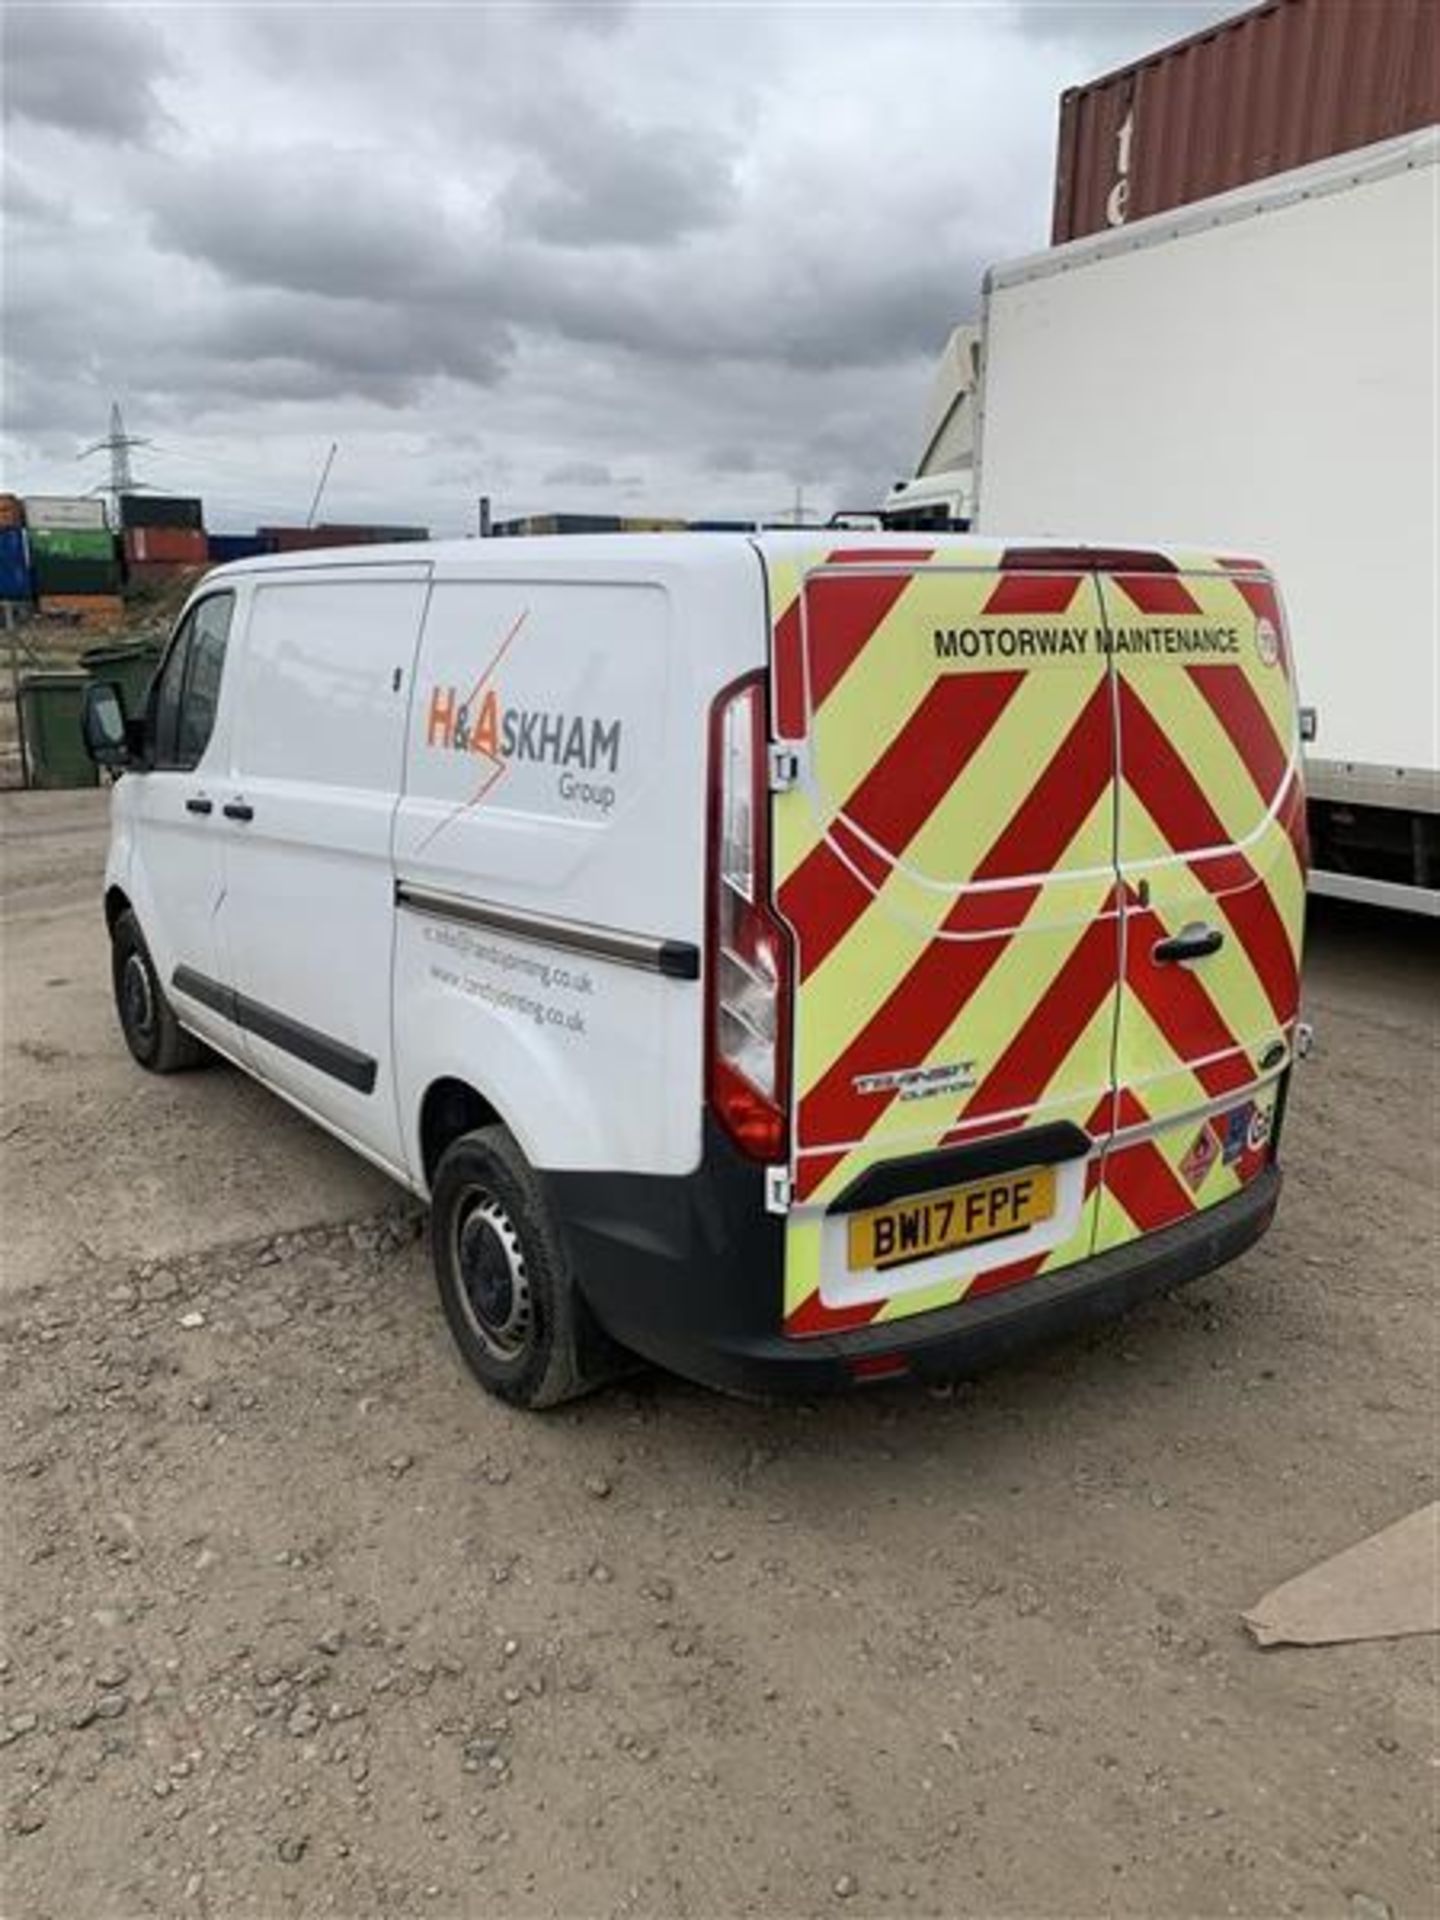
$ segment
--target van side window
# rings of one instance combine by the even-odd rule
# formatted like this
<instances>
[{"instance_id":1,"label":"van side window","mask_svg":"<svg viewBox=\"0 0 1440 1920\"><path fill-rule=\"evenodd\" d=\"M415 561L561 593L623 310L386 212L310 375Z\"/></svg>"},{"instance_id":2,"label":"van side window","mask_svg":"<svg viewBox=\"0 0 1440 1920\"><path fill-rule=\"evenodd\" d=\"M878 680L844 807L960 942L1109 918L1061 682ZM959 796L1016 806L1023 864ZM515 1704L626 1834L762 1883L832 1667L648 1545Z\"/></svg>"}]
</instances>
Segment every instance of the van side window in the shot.
<instances>
[{"instance_id":1,"label":"van side window","mask_svg":"<svg viewBox=\"0 0 1440 1920\"><path fill-rule=\"evenodd\" d=\"M232 595L217 595L203 601L195 611L178 722L176 762L182 768L194 768L203 756L214 727L233 603Z\"/></svg>"},{"instance_id":2,"label":"van side window","mask_svg":"<svg viewBox=\"0 0 1440 1920\"><path fill-rule=\"evenodd\" d=\"M150 695L151 741L151 759L154 768L161 769L175 765L176 733L181 695L193 621L188 619L171 644Z\"/></svg>"},{"instance_id":3,"label":"van side window","mask_svg":"<svg viewBox=\"0 0 1440 1920\"><path fill-rule=\"evenodd\" d=\"M234 596L218 593L195 606L172 643L153 693L153 766L158 770L189 770L198 765L213 730Z\"/></svg>"}]
</instances>

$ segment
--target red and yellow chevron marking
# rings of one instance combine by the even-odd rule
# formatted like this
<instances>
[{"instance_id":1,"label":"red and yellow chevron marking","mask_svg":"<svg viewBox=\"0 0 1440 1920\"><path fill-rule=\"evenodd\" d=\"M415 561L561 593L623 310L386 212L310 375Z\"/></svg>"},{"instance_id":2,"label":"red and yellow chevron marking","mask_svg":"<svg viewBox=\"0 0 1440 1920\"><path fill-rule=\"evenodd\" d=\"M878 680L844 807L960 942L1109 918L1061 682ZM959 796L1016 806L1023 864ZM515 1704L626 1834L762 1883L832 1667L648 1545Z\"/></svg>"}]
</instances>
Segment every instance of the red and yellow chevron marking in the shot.
<instances>
[{"instance_id":1,"label":"red and yellow chevron marking","mask_svg":"<svg viewBox=\"0 0 1440 1920\"><path fill-rule=\"evenodd\" d=\"M1149 654L1116 652L1119 745L1118 866L1127 890L1124 978L1118 1008L1115 1058L1119 1130L1150 1129L1142 1143L1110 1148L1104 1160L1095 1250L1106 1250L1228 1197L1267 1160L1269 1146L1209 1165L1202 1141L1205 1106L1229 1095L1253 1098L1266 1139L1277 1088L1273 1077L1257 1088L1260 1060L1279 1038L1289 1044L1298 1011L1305 877L1304 801L1285 626L1273 583L1262 574L1194 566L1173 582L1190 604L1168 601L1166 621L1236 627L1239 653L1220 662L1175 663ZM1223 933L1223 948L1198 966L1155 963L1156 942L1196 921ZM1139 604L1123 578L1101 585L1112 627L1125 628ZM1275 639L1268 665L1256 633L1263 620Z\"/></svg>"},{"instance_id":2,"label":"red and yellow chevron marking","mask_svg":"<svg viewBox=\"0 0 1440 1920\"><path fill-rule=\"evenodd\" d=\"M798 979L795 1036L797 1206L787 1231L786 1326L798 1335L924 1310L957 1289L828 1306L819 1296L825 1203L871 1162L1046 1119L1085 1121L1108 1090L1120 951L1120 906L1113 865L1114 738L1105 657L1093 646L1030 663L956 657L937 670L934 634L1021 624L1035 632L1096 634L1102 621L1097 586L1080 572L1004 572L998 551L907 555L895 571L848 575L849 559L795 577L776 593L776 727L808 744L810 790L776 797L774 827L778 904L794 930ZM953 1089L905 1100L865 1076L976 1057L975 1086L960 1114ZM1089 1194L1066 1244L1043 1256L1051 1266L1088 1252L1094 1201ZM1057 1017L1027 1023L1036 1007Z\"/></svg>"},{"instance_id":3,"label":"red and yellow chevron marking","mask_svg":"<svg viewBox=\"0 0 1440 1920\"><path fill-rule=\"evenodd\" d=\"M1303 810L1282 619L1272 585L1260 573L1190 555L1164 567L1141 555L1099 579L1082 564L973 546L846 548L771 561L775 732L805 744L807 779L773 801L777 901L796 938L794 1193L787 1229L785 1328L797 1336L907 1316L1016 1283L1143 1231L1165 1211L1151 1188L1206 1206L1233 1189L1249 1162L1197 1154L1178 1172L1208 1107L1231 1094L1255 1099L1259 1054L1295 1020L1304 853ZM1064 1118L1084 1127L1096 1144L1061 1245L885 1295L849 1298L827 1266L827 1203L874 1162ZM1208 913L1224 924L1226 944L1204 969L1155 966L1150 950L1166 933ZM896 1073L968 1063L971 1085L901 1098ZM1027 652L999 648L1004 633L1031 635ZM1185 637L1199 630L1223 636L1195 651ZM962 637L948 658L937 651L943 633ZM1119 1128L1112 1181L1106 1146Z\"/></svg>"},{"instance_id":4,"label":"red and yellow chevron marking","mask_svg":"<svg viewBox=\"0 0 1440 1920\"><path fill-rule=\"evenodd\" d=\"M1104 1251L1175 1223L1235 1194L1268 1164L1279 1086L1273 1078L1232 1104L1156 1124L1134 1094L1123 1094L1117 1105L1118 1136L1104 1151L1100 1195L1094 1250Z\"/></svg>"}]
</instances>

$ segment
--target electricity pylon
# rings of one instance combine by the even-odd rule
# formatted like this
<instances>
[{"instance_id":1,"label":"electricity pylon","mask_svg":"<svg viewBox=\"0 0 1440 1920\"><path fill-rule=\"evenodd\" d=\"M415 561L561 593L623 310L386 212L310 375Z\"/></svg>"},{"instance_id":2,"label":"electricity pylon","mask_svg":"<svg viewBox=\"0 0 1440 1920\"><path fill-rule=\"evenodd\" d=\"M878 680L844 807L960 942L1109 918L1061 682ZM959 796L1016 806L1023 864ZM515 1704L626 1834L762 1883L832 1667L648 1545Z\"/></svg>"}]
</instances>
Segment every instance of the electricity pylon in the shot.
<instances>
[{"instance_id":1,"label":"electricity pylon","mask_svg":"<svg viewBox=\"0 0 1440 1920\"><path fill-rule=\"evenodd\" d=\"M119 404L115 402L111 406L109 434L81 451L77 457L82 459L102 451L108 451L110 458L110 477L108 483L97 483L89 491L106 493L110 496L116 524L119 520L121 496L150 488L150 483L134 478L130 462L131 448L151 446L150 440L126 434Z\"/></svg>"}]
</instances>

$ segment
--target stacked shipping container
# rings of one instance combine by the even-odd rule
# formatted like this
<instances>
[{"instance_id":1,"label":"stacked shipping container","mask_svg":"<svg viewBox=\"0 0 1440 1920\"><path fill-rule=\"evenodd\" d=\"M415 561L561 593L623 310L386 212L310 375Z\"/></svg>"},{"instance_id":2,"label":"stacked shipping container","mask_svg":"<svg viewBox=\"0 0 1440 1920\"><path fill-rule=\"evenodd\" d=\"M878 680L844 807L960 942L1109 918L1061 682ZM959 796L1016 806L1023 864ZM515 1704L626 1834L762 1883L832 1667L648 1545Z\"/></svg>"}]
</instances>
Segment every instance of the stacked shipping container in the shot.
<instances>
[{"instance_id":1,"label":"stacked shipping container","mask_svg":"<svg viewBox=\"0 0 1440 1920\"><path fill-rule=\"evenodd\" d=\"M207 557L210 564L217 565L262 555L269 550L263 537L258 534L250 535L209 533L206 537Z\"/></svg>"},{"instance_id":2,"label":"stacked shipping container","mask_svg":"<svg viewBox=\"0 0 1440 1920\"><path fill-rule=\"evenodd\" d=\"M430 538L427 528L365 525L321 524L316 526L293 527L271 526L258 528L258 536L265 544L263 551L280 553L345 546L420 541Z\"/></svg>"},{"instance_id":3,"label":"stacked shipping container","mask_svg":"<svg viewBox=\"0 0 1440 1920\"><path fill-rule=\"evenodd\" d=\"M21 502L24 522L29 529L104 531L108 525L103 500L89 496L72 497L66 496L29 495Z\"/></svg>"},{"instance_id":4,"label":"stacked shipping container","mask_svg":"<svg viewBox=\"0 0 1440 1920\"><path fill-rule=\"evenodd\" d=\"M1052 239L1055 245L1250 184L1256 180L1430 125L1440 118L1440 9L1433 0L1270 0L1061 97Z\"/></svg>"},{"instance_id":5,"label":"stacked shipping container","mask_svg":"<svg viewBox=\"0 0 1440 1920\"><path fill-rule=\"evenodd\" d=\"M209 562L208 546L203 524L203 507L200 498L154 494L123 495L119 504L126 576L134 585L163 584L184 568L203 568Z\"/></svg>"},{"instance_id":6,"label":"stacked shipping container","mask_svg":"<svg viewBox=\"0 0 1440 1920\"><path fill-rule=\"evenodd\" d=\"M30 599L32 591L21 501L12 493L2 493L0 497L0 601L21 601Z\"/></svg>"},{"instance_id":7,"label":"stacked shipping container","mask_svg":"<svg viewBox=\"0 0 1440 1920\"><path fill-rule=\"evenodd\" d=\"M25 533L22 527L7 526L0 529L0 601L25 601L31 598L33 590L29 566Z\"/></svg>"},{"instance_id":8,"label":"stacked shipping container","mask_svg":"<svg viewBox=\"0 0 1440 1920\"><path fill-rule=\"evenodd\" d=\"M120 496L118 536L109 530L103 501L94 497L0 494L0 601L39 602L39 611L90 627L109 627L123 621L122 580L133 586L160 585L204 567L274 552L299 552L305 549L427 540L430 530L419 526L321 524L313 527L266 527L253 534L206 534L200 498L145 493Z\"/></svg>"},{"instance_id":9,"label":"stacked shipping container","mask_svg":"<svg viewBox=\"0 0 1440 1920\"><path fill-rule=\"evenodd\" d=\"M114 538L108 529L103 501L92 497L30 496L23 501L29 592L35 596L41 613L60 617L71 623L102 631L123 620L120 571Z\"/></svg>"},{"instance_id":10,"label":"stacked shipping container","mask_svg":"<svg viewBox=\"0 0 1440 1920\"><path fill-rule=\"evenodd\" d=\"M167 496L158 494L122 495L120 502L121 530L159 528L177 528L195 531L203 530L203 503L198 497Z\"/></svg>"}]
</instances>

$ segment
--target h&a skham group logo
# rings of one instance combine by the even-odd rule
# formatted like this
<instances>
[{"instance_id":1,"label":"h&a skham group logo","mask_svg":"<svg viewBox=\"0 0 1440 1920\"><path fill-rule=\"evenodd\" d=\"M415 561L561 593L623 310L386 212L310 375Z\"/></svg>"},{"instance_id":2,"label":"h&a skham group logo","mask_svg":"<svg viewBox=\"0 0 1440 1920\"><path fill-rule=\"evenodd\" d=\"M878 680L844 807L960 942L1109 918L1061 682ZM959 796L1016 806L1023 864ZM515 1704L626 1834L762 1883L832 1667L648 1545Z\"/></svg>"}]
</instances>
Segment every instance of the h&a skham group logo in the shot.
<instances>
[{"instance_id":1,"label":"h&a skham group logo","mask_svg":"<svg viewBox=\"0 0 1440 1920\"><path fill-rule=\"evenodd\" d=\"M615 805L615 787L601 777L620 773L623 726L621 719L549 708L528 707L507 701L494 678L498 665L528 616L522 612L473 686L467 691L452 685L431 685L425 712L425 743L428 748L472 755L487 764L483 783L468 805L475 806L510 769L527 763L554 767L560 771L556 789L561 800L605 813Z\"/></svg>"}]
</instances>

